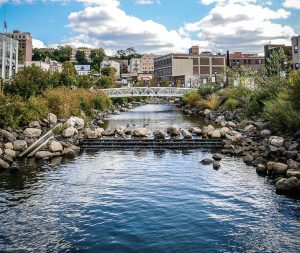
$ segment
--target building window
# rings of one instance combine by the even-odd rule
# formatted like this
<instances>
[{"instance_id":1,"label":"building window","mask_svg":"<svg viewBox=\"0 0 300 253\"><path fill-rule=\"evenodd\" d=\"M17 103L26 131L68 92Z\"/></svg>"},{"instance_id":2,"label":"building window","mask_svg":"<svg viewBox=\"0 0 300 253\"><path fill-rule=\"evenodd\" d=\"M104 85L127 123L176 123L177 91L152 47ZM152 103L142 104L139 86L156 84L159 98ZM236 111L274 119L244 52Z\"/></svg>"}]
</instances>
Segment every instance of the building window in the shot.
<instances>
[{"instance_id":1,"label":"building window","mask_svg":"<svg viewBox=\"0 0 300 253\"><path fill-rule=\"evenodd\" d=\"M298 45L295 45L294 48L294 53L297 54L298 54L299 50L299 49Z\"/></svg>"},{"instance_id":2,"label":"building window","mask_svg":"<svg viewBox=\"0 0 300 253\"><path fill-rule=\"evenodd\" d=\"M248 59L248 65L251 65L251 59Z\"/></svg>"},{"instance_id":3,"label":"building window","mask_svg":"<svg viewBox=\"0 0 300 253\"><path fill-rule=\"evenodd\" d=\"M247 64L247 60L245 58L244 63L246 66Z\"/></svg>"}]
</instances>

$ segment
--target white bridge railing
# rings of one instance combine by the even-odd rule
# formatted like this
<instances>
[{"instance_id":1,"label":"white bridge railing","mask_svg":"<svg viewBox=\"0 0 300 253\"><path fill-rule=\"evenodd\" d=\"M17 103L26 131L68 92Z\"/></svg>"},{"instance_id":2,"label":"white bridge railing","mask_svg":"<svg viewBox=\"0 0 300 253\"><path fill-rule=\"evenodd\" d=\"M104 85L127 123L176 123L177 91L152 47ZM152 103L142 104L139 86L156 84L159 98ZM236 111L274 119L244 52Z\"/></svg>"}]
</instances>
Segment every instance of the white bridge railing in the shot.
<instances>
[{"instance_id":1,"label":"white bridge railing","mask_svg":"<svg viewBox=\"0 0 300 253\"><path fill-rule=\"evenodd\" d=\"M106 93L108 97L112 98L125 97L181 97L185 94L195 90L195 88L187 88L167 87L128 87L124 88L118 88L102 89L102 91Z\"/></svg>"}]
</instances>

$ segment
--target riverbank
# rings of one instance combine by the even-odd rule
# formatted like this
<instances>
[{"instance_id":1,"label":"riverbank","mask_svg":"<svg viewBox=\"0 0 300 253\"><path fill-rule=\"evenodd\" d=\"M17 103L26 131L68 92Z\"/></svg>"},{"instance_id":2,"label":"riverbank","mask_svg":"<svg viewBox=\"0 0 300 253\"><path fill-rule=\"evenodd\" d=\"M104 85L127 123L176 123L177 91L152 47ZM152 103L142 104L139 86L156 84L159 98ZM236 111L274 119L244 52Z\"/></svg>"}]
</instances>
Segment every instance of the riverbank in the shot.
<instances>
[{"instance_id":1,"label":"riverbank","mask_svg":"<svg viewBox=\"0 0 300 253\"><path fill-rule=\"evenodd\" d=\"M226 132L224 136L224 148L220 152L225 155L241 157L246 164L255 167L258 175L262 176L266 176L274 182L277 192L283 194L299 196L300 192L300 131L292 136L287 134L279 136L272 130L270 123L258 117L247 118L240 110L226 111L219 109L212 110L206 109L197 109L186 106L178 105L184 113L204 119L208 121L212 121L221 126L223 126L222 131Z\"/></svg>"}]
</instances>

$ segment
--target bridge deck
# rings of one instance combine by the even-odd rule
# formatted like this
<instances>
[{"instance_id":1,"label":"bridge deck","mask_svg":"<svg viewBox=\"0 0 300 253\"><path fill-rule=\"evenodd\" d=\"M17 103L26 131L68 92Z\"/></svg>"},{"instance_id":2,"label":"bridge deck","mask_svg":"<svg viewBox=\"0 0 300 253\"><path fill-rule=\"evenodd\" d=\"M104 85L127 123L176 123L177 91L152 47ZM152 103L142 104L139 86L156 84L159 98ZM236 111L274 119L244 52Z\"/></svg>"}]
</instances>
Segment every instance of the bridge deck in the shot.
<instances>
[{"instance_id":1,"label":"bridge deck","mask_svg":"<svg viewBox=\"0 0 300 253\"><path fill-rule=\"evenodd\" d=\"M134 149L138 148L157 149L201 149L199 148L208 149L221 149L223 146L223 141L219 139L167 139L163 140L153 139L109 139L87 140L87 139L82 141L81 146L83 150L112 149Z\"/></svg>"}]
</instances>

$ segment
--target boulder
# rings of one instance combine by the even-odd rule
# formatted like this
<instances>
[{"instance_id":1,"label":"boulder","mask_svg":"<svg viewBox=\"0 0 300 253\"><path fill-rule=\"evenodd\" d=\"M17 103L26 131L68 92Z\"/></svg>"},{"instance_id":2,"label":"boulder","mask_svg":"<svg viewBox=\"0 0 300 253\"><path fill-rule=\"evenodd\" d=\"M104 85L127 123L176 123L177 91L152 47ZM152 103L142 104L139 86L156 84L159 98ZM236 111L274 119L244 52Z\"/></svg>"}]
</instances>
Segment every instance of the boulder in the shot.
<instances>
[{"instance_id":1,"label":"boulder","mask_svg":"<svg viewBox=\"0 0 300 253\"><path fill-rule=\"evenodd\" d=\"M71 126L67 128L63 131L62 136L66 138L69 138L73 136L78 133L77 129L76 129L72 126Z\"/></svg>"},{"instance_id":2,"label":"boulder","mask_svg":"<svg viewBox=\"0 0 300 253\"><path fill-rule=\"evenodd\" d=\"M267 170L266 166L262 164L258 164L256 167L256 171L258 175L263 176L263 175L267 175Z\"/></svg>"},{"instance_id":3,"label":"boulder","mask_svg":"<svg viewBox=\"0 0 300 253\"><path fill-rule=\"evenodd\" d=\"M236 133L233 137L233 141L237 143L240 143L241 142L243 138L242 134L238 133Z\"/></svg>"},{"instance_id":4,"label":"boulder","mask_svg":"<svg viewBox=\"0 0 300 253\"><path fill-rule=\"evenodd\" d=\"M283 178L276 182L276 190L279 192L293 193L293 191L298 191L300 188L300 180L298 178L294 177L289 177L291 178Z\"/></svg>"},{"instance_id":5,"label":"boulder","mask_svg":"<svg viewBox=\"0 0 300 253\"><path fill-rule=\"evenodd\" d=\"M104 125L104 121L102 120L98 120L97 123L98 126L100 126Z\"/></svg>"},{"instance_id":6,"label":"boulder","mask_svg":"<svg viewBox=\"0 0 300 253\"><path fill-rule=\"evenodd\" d=\"M76 117L70 117L67 122L67 125L70 126L74 127L79 130L83 129L85 124L84 120L82 118Z\"/></svg>"},{"instance_id":7,"label":"boulder","mask_svg":"<svg viewBox=\"0 0 300 253\"><path fill-rule=\"evenodd\" d=\"M4 140L8 141L13 142L16 140L16 137L11 133L5 130L0 130L0 136L4 137Z\"/></svg>"},{"instance_id":8,"label":"boulder","mask_svg":"<svg viewBox=\"0 0 300 253\"><path fill-rule=\"evenodd\" d=\"M5 154L11 156L11 157L15 157L16 156L16 152L13 150L9 149L5 149L4 152Z\"/></svg>"},{"instance_id":9,"label":"boulder","mask_svg":"<svg viewBox=\"0 0 300 253\"><path fill-rule=\"evenodd\" d=\"M120 126L121 127L117 127L116 131L118 135L122 136L125 135L126 129L126 127Z\"/></svg>"},{"instance_id":10,"label":"boulder","mask_svg":"<svg viewBox=\"0 0 300 253\"><path fill-rule=\"evenodd\" d=\"M215 161L213 164L213 168L214 170L218 170L221 166L220 167L220 163Z\"/></svg>"},{"instance_id":11,"label":"boulder","mask_svg":"<svg viewBox=\"0 0 300 253\"><path fill-rule=\"evenodd\" d=\"M295 177L300 178L300 170L292 170L288 169L286 174L288 178L293 177Z\"/></svg>"},{"instance_id":12,"label":"boulder","mask_svg":"<svg viewBox=\"0 0 300 253\"><path fill-rule=\"evenodd\" d=\"M134 129L133 132L133 136L138 137L146 137L148 134L148 129L146 128L136 128L138 129Z\"/></svg>"},{"instance_id":13,"label":"boulder","mask_svg":"<svg viewBox=\"0 0 300 253\"><path fill-rule=\"evenodd\" d=\"M197 127L192 127L190 130L191 133L195 135L200 136L202 132L201 128Z\"/></svg>"},{"instance_id":14,"label":"boulder","mask_svg":"<svg viewBox=\"0 0 300 253\"><path fill-rule=\"evenodd\" d=\"M207 109L205 109L203 113L206 117L210 114L211 110Z\"/></svg>"},{"instance_id":15,"label":"boulder","mask_svg":"<svg viewBox=\"0 0 300 253\"><path fill-rule=\"evenodd\" d=\"M166 133L162 130L155 130L153 133L154 138L157 139L165 139L166 135Z\"/></svg>"},{"instance_id":16,"label":"boulder","mask_svg":"<svg viewBox=\"0 0 300 253\"><path fill-rule=\"evenodd\" d=\"M300 170L300 163L291 159L290 159L287 161L288 169L295 170Z\"/></svg>"},{"instance_id":17,"label":"boulder","mask_svg":"<svg viewBox=\"0 0 300 253\"><path fill-rule=\"evenodd\" d=\"M221 138L221 134L220 130L215 130L211 132L208 134L212 137L210 138Z\"/></svg>"},{"instance_id":18,"label":"boulder","mask_svg":"<svg viewBox=\"0 0 300 253\"><path fill-rule=\"evenodd\" d=\"M180 134L180 128L176 125L172 125L171 127L167 128L167 133L171 135L172 136L179 136Z\"/></svg>"},{"instance_id":19,"label":"boulder","mask_svg":"<svg viewBox=\"0 0 300 253\"><path fill-rule=\"evenodd\" d=\"M14 162L14 158L9 155L5 154L4 153L3 160L4 160L9 163L13 163Z\"/></svg>"},{"instance_id":20,"label":"boulder","mask_svg":"<svg viewBox=\"0 0 300 253\"><path fill-rule=\"evenodd\" d=\"M212 159L207 158L203 159L200 163L204 165L209 165L214 163L214 160Z\"/></svg>"},{"instance_id":21,"label":"boulder","mask_svg":"<svg viewBox=\"0 0 300 253\"><path fill-rule=\"evenodd\" d=\"M230 127L235 128L237 126L234 122L230 121L229 120L226 124L227 127Z\"/></svg>"},{"instance_id":22,"label":"boulder","mask_svg":"<svg viewBox=\"0 0 300 253\"><path fill-rule=\"evenodd\" d=\"M67 158L74 158L76 155L76 153L73 149L69 148L65 148L62 153L63 156Z\"/></svg>"},{"instance_id":23,"label":"boulder","mask_svg":"<svg viewBox=\"0 0 300 253\"><path fill-rule=\"evenodd\" d=\"M4 149L9 149L13 150L14 148L13 143L9 142L8 142L4 144Z\"/></svg>"},{"instance_id":24,"label":"boulder","mask_svg":"<svg viewBox=\"0 0 300 253\"><path fill-rule=\"evenodd\" d=\"M220 133L223 138L224 136L225 138L226 134L230 134L230 131L228 127L224 127L220 129Z\"/></svg>"},{"instance_id":25,"label":"boulder","mask_svg":"<svg viewBox=\"0 0 300 253\"><path fill-rule=\"evenodd\" d=\"M58 120L56 115L52 113L50 113L47 115L47 119L48 121L51 125L55 125L57 123L57 119Z\"/></svg>"},{"instance_id":26,"label":"boulder","mask_svg":"<svg viewBox=\"0 0 300 253\"><path fill-rule=\"evenodd\" d=\"M203 127L202 131L202 135L205 137L209 136L211 132L213 132L215 130L213 126L209 125L204 127Z\"/></svg>"},{"instance_id":27,"label":"boulder","mask_svg":"<svg viewBox=\"0 0 300 253\"><path fill-rule=\"evenodd\" d=\"M187 139L193 138L192 137L192 133L187 130L183 130L182 133L183 137Z\"/></svg>"},{"instance_id":28,"label":"boulder","mask_svg":"<svg viewBox=\"0 0 300 253\"><path fill-rule=\"evenodd\" d=\"M63 147L61 143L57 141L53 140L52 140L49 145L49 150L52 152L61 152L63 149Z\"/></svg>"},{"instance_id":29,"label":"boulder","mask_svg":"<svg viewBox=\"0 0 300 253\"><path fill-rule=\"evenodd\" d=\"M1 159L0 160L0 169L8 169L10 166L8 163Z\"/></svg>"},{"instance_id":30,"label":"boulder","mask_svg":"<svg viewBox=\"0 0 300 253\"><path fill-rule=\"evenodd\" d=\"M48 159L54 156L53 155L51 152L47 151L39 151L35 154L35 158L38 159Z\"/></svg>"},{"instance_id":31,"label":"boulder","mask_svg":"<svg viewBox=\"0 0 300 253\"><path fill-rule=\"evenodd\" d=\"M274 174L279 175L285 175L287 171L288 167L288 165L282 163L272 162L268 162L267 165L267 170L274 173Z\"/></svg>"},{"instance_id":32,"label":"boulder","mask_svg":"<svg viewBox=\"0 0 300 253\"><path fill-rule=\"evenodd\" d=\"M27 147L27 142L24 140L18 140L13 143L14 150L19 151L24 151Z\"/></svg>"},{"instance_id":33,"label":"boulder","mask_svg":"<svg viewBox=\"0 0 300 253\"><path fill-rule=\"evenodd\" d=\"M269 138L271 136L272 132L270 130L266 129L264 131L263 129L260 133L260 135L264 138Z\"/></svg>"},{"instance_id":34,"label":"boulder","mask_svg":"<svg viewBox=\"0 0 300 253\"><path fill-rule=\"evenodd\" d=\"M85 134L86 138L91 139L96 139L102 136L102 132L101 132L98 130L93 130L89 128L85 129Z\"/></svg>"},{"instance_id":35,"label":"boulder","mask_svg":"<svg viewBox=\"0 0 300 253\"><path fill-rule=\"evenodd\" d=\"M215 155L214 153L212 157L215 161L219 161L222 160L222 155L220 154L215 153Z\"/></svg>"},{"instance_id":36,"label":"boulder","mask_svg":"<svg viewBox=\"0 0 300 253\"><path fill-rule=\"evenodd\" d=\"M271 136L269 139L270 145L275 146L273 147L278 147L278 148L282 146L283 146L284 142L284 138L277 136Z\"/></svg>"},{"instance_id":37,"label":"boulder","mask_svg":"<svg viewBox=\"0 0 300 253\"><path fill-rule=\"evenodd\" d=\"M1 147L0 150L0 157L3 153L3 151Z\"/></svg>"},{"instance_id":38,"label":"boulder","mask_svg":"<svg viewBox=\"0 0 300 253\"><path fill-rule=\"evenodd\" d=\"M251 124L252 125L249 125L244 128L244 132L255 132L256 131L256 127Z\"/></svg>"},{"instance_id":39,"label":"boulder","mask_svg":"<svg viewBox=\"0 0 300 253\"><path fill-rule=\"evenodd\" d=\"M31 128L41 128L40 123L38 121L34 121L32 122L28 125L30 129Z\"/></svg>"},{"instance_id":40,"label":"boulder","mask_svg":"<svg viewBox=\"0 0 300 253\"><path fill-rule=\"evenodd\" d=\"M23 133L24 133L25 136L31 138L35 138L40 137L42 133L41 129L35 128L26 128Z\"/></svg>"},{"instance_id":41,"label":"boulder","mask_svg":"<svg viewBox=\"0 0 300 253\"><path fill-rule=\"evenodd\" d=\"M107 128L103 133L104 136L114 136L115 134L115 129Z\"/></svg>"}]
</instances>

